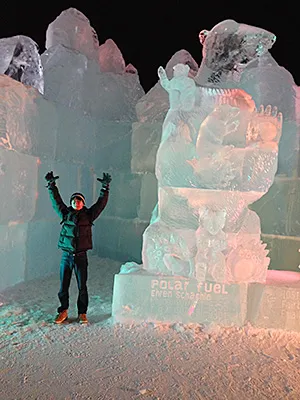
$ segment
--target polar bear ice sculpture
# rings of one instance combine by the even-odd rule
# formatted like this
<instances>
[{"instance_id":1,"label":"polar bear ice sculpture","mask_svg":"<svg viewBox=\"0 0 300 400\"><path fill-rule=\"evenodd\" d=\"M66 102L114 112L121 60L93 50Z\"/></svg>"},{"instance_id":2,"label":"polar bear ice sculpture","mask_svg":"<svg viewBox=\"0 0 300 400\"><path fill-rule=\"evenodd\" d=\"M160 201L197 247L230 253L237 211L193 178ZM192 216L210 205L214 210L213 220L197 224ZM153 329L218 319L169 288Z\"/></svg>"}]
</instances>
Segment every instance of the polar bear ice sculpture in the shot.
<instances>
[{"instance_id":1,"label":"polar bear ice sculpture","mask_svg":"<svg viewBox=\"0 0 300 400\"><path fill-rule=\"evenodd\" d=\"M157 216L144 232L143 249L143 268L152 273L158 273L227 282L264 282L269 262L266 247L261 240L260 220L256 213L248 209L248 205L262 197L272 185L277 168L278 147L282 126L282 115L274 106L261 107L257 111L251 96L239 89L212 88L196 86L194 80L188 77L188 66L178 65L174 67L174 75L170 82L161 66L158 72L162 86L168 91L170 99L170 108L164 122L162 138L156 161L156 174L158 181L158 203ZM252 27L253 43L262 54L263 48L256 43L263 37L266 48L274 39L274 35Z\"/></svg>"}]
</instances>

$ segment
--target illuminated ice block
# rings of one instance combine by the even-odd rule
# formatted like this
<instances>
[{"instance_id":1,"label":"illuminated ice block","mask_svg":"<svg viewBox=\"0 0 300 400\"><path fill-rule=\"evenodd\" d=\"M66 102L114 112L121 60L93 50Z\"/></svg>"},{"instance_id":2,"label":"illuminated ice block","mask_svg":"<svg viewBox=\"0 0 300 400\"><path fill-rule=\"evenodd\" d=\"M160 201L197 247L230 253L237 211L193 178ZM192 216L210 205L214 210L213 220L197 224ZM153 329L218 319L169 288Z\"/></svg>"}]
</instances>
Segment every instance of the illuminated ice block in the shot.
<instances>
[{"instance_id":1,"label":"illuminated ice block","mask_svg":"<svg viewBox=\"0 0 300 400\"><path fill-rule=\"evenodd\" d=\"M0 224L6 224L11 225L30 221L34 214L36 205L37 183L38 159L35 157L0 148L0 202L1 206L0 219Z\"/></svg>"},{"instance_id":2,"label":"illuminated ice block","mask_svg":"<svg viewBox=\"0 0 300 400\"><path fill-rule=\"evenodd\" d=\"M110 72L122 74L125 73L126 68L124 59L120 50L116 44L112 39L107 39L105 43L99 46L99 59L98 57L101 72ZM130 71L134 72L133 70Z\"/></svg>"},{"instance_id":3,"label":"illuminated ice block","mask_svg":"<svg viewBox=\"0 0 300 400\"><path fill-rule=\"evenodd\" d=\"M24 84L36 88L42 95L44 92L44 86L43 71L40 54L39 54L37 45L31 38L22 35L12 36L14 37L0 39L0 74L4 74L11 77L11 78Z\"/></svg>"},{"instance_id":4,"label":"illuminated ice block","mask_svg":"<svg viewBox=\"0 0 300 400\"><path fill-rule=\"evenodd\" d=\"M1 101L0 114L0 147L29 154L33 154L36 149L38 139L37 128L41 122L39 117L37 101L41 100L40 104L42 109L45 102L39 92L31 87L26 87L21 83L0 74L0 97ZM50 122L47 117L47 112L46 117L43 122ZM48 126L42 128L48 133ZM49 106L49 114L53 110ZM50 139L51 142L51 134Z\"/></svg>"},{"instance_id":5,"label":"illuminated ice block","mask_svg":"<svg viewBox=\"0 0 300 400\"><path fill-rule=\"evenodd\" d=\"M57 102L71 108L78 110L82 113L104 120L128 121L136 121L136 115L135 106L139 98L144 95L144 91L140 84L137 71L131 64L126 66L122 53L116 44L112 39L108 39L100 46L98 38L87 17L75 8L69 8L61 13L48 27L46 35L46 50L41 57L43 66L45 83L45 98Z\"/></svg>"},{"instance_id":6,"label":"illuminated ice block","mask_svg":"<svg viewBox=\"0 0 300 400\"><path fill-rule=\"evenodd\" d=\"M74 50L58 44L45 51L41 56L44 70L45 90L45 98L73 109L85 115L92 116L105 121L109 120L118 121L136 121L136 115L135 106L139 98L143 96L144 91L139 81L139 77L137 74L125 73L121 74L102 72L101 71L98 61L88 59L85 55Z\"/></svg>"},{"instance_id":7,"label":"illuminated ice block","mask_svg":"<svg viewBox=\"0 0 300 400\"><path fill-rule=\"evenodd\" d=\"M280 329L290 331L300 331L300 320L299 316L300 302L300 282L299 273L284 271L268 271L266 283L234 284L229 284L206 281L202 281L174 276L148 274L145 270L139 270L138 266L131 263L131 272L128 264L128 273L121 273L115 276L112 309L112 316L116 322L129 324L145 322L186 323L198 323L206 325L232 326L230 325L241 326L250 323L253 327L271 329Z\"/></svg>"},{"instance_id":8,"label":"illuminated ice block","mask_svg":"<svg viewBox=\"0 0 300 400\"><path fill-rule=\"evenodd\" d=\"M0 266L1 268L0 291L1 291L7 287L14 285L25 280L25 269L26 249L27 235L28 223L15 223L17 224L6 225L0 224L0 248L1 262Z\"/></svg>"},{"instance_id":9,"label":"illuminated ice block","mask_svg":"<svg viewBox=\"0 0 300 400\"><path fill-rule=\"evenodd\" d=\"M54 21L50 23L46 32L46 49L49 49L58 45L63 45L64 47L76 50L91 59L97 60L98 56L99 43L97 35L94 29L90 25L88 18L81 12L74 8L70 8L63 11Z\"/></svg>"},{"instance_id":10,"label":"illuminated ice block","mask_svg":"<svg viewBox=\"0 0 300 400\"><path fill-rule=\"evenodd\" d=\"M246 285L242 284L222 284L214 282L200 282L194 279L166 276L156 276L145 274L133 274L121 274L115 275L112 309L112 316L116 322L124 323L141 322L145 321L149 322L188 323L198 323L209 324L213 323L226 326L233 325L241 326L245 322L247 293Z\"/></svg>"},{"instance_id":11,"label":"illuminated ice block","mask_svg":"<svg viewBox=\"0 0 300 400\"><path fill-rule=\"evenodd\" d=\"M262 284L254 283L249 286L248 291L248 305L247 320L256 327L272 329L280 329L300 332L300 274L296 272L286 271L274 271L268 271L266 284Z\"/></svg>"}]
</instances>

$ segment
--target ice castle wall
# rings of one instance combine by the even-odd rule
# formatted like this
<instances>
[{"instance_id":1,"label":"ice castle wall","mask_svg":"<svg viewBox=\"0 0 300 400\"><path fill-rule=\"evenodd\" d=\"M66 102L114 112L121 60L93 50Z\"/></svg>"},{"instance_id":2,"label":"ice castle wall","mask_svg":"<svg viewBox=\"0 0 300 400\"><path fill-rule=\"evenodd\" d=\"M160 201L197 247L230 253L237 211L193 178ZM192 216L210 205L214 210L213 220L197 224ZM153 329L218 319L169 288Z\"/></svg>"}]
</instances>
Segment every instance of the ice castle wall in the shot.
<instances>
[{"instance_id":1,"label":"ice castle wall","mask_svg":"<svg viewBox=\"0 0 300 400\"><path fill-rule=\"evenodd\" d=\"M131 258L138 260L141 253L141 235L147 223L138 217L139 200L143 189L143 177L131 173L131 146L132 124L136 119L135 104L144 93L137 74L127 73L121 74L101 72L96 62L77 52L59 45L42 54L45 86L44 97L35 89L24 85L4 75L0 75L0 197L1 209L0 213L1 273L0 290L25 280L43 277L58 271L60 255L57 244L60 227L60 220L53 210L45 186L44 175L52 169L60 178L57 183L64 201L68 204L70 196L74 191L82 191L86 197L87 206L91 205L98 197L101 186L96 178L108 171L114 176L109 204L94 227L94 252L102 256L126 261Z\"/></svg>"}]
</instances>

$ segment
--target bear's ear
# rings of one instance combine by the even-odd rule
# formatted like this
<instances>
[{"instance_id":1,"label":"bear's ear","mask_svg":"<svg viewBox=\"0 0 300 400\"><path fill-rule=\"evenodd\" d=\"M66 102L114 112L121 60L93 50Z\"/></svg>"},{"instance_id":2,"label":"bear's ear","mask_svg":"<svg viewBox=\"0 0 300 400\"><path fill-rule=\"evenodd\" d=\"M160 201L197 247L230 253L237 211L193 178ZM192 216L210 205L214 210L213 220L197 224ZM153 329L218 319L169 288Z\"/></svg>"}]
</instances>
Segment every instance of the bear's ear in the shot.
<instances>
[{"instance_id":1,"label":"bear's ear","mask_svg":"<svg viewBox=\"0 0 300 400\"><path fill-rule=\"evenodd\" d=\"M207 36L208 36L209 32L208 30L202 30L201 32L200 30L199 37L200 43L203 45L205 41Z\"/></svg>"}]
</instances>

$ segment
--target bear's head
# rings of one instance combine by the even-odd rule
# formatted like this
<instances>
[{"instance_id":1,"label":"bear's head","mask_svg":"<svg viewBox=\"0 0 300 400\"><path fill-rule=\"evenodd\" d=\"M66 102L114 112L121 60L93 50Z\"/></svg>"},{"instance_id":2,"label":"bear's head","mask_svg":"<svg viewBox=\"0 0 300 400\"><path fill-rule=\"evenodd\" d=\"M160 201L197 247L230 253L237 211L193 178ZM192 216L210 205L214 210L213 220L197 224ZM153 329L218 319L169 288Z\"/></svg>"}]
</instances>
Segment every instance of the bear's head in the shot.
<instances>
[{"instance_id":1,"label":"bear's head","mask_svg":"<svg viewBox=\"0 0 300 400\"><path fill-rule=\"evenodd\" d=\"M273 45L276 39L275 35L263 29L244 24L240 24L232 20L226 20L216 25L211 31L202 30L199 35L200 42L203 46L203 57L201 65L196 78L197 83L214 86L232 79L235 81L245 67L269 50Z\"/></svg>"}]
</instances>

